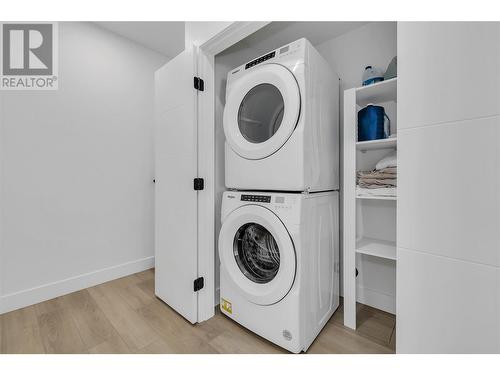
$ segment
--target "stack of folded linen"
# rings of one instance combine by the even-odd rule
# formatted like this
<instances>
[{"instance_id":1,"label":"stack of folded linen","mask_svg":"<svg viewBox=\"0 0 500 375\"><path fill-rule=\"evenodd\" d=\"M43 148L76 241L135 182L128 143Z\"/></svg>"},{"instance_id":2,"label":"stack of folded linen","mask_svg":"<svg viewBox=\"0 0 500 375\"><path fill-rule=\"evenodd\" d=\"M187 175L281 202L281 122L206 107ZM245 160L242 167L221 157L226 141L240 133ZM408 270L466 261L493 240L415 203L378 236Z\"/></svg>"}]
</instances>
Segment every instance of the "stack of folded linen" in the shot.
<instances>
[{"instance_id":1,"label":"stack of folded linen","mask_svg":"<svg viewBox=\"0 0 500 375\"><path fill-rule=\"evenodd\" d=\"M397 186L396 180L397 174L397 167L388 167L379 170L365 171L361 171L357 173L358 185L363 188L373 189L380 188L389 188Z\"/></svg>"},{"instance_id":2,"label":"stack of folded linen","mask_svg":"<svg viewBox=\"0 0 500 375\"><path fill-rule=\"evenodd\" d=\"M378 162L374 170L368 171L361 171L357 172L357 195L376 196L396 196L397 178L397 166L396 151L390 154Z\"/></svg>"}]
</instances>

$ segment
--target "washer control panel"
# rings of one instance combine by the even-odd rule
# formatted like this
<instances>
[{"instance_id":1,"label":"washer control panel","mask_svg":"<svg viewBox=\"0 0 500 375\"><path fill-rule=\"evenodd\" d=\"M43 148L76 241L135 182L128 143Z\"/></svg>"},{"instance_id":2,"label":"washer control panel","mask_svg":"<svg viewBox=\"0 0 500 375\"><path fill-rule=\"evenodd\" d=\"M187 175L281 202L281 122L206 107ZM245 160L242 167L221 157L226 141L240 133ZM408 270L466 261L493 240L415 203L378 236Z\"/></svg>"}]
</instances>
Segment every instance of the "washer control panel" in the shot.
<instances>
[{"instance_id":1,"label":"washer control panel","mask_svg":"<svg viewBox=\"0 0 500 375\"><path fill-rule=\"evenodd\" d=\"M264 203L271 203L271 196L263 195L254 195L242 194L241 197L241 201L257 202Z\"/></svg>"},{"instance_id":2,"label":"washer control panel","mask_svg":"<svg viewBox=\"0 0 500 375\"><path fill-rule=\"evenodd\" d=\"M291 197L280 196L276 196L275 195L274 200L275 206L274 204L275 209L279 209L281 210L285 209L288 210L292 208L292 207L295 203L296 199Z\"/></svg>"}]
</instances>

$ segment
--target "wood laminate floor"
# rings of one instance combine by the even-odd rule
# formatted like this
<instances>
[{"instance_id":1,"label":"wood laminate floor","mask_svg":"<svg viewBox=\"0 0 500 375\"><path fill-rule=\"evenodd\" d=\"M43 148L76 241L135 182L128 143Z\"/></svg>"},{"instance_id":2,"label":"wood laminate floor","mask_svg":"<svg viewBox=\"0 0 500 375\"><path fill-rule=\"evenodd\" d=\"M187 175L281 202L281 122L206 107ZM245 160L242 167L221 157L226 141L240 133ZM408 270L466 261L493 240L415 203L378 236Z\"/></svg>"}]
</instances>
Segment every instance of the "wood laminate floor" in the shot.
<instances>
[{"instance_id":1,"label":"wood laminate floor","mask_svg":"<svg viewBox=\"0 0 500 375\"><path fill-rule=\"evenodd\" d=\"M1 315L0 316L0 353L287 353L284 350L254 334L218 312L210 320L193 326L154 296L154 270L149 270ZM363 305L358 305L358 329L354 331L343 326L342 305L337 311L309 349L307 353L395 353L395 316Z\"/></svg>"}]
</instances>

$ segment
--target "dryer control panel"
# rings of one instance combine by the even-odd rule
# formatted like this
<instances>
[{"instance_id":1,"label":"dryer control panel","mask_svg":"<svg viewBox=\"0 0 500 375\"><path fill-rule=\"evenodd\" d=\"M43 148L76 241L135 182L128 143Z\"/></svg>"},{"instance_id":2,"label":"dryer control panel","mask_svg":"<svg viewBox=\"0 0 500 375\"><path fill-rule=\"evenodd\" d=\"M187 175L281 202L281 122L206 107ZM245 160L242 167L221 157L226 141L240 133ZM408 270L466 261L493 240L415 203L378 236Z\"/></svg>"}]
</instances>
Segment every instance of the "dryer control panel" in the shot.
<instances>
[{"instance_id":1,"label":"dryer control panel","mask_svg":"<svg viewBox=\"0 0 500 375\"><path fill-rule=\"evenodd\" d=\"M306 58L307 52L306 47L307 39L302 38L258 57L228 72L227 79L227 86L235 79L244 74L250 69L260 64L269 63L277 63L283 65L292 71L296 65L304 63ZM229 90L226 90L226 96Z\"/></svg>"},{"instance_id":2,"label":"dryer control panel","mask_svg":"<svg viewBox=\"0 0 500 375\"><path fill-rule=\"evenodd\" d=\"M245 65L245 69L248 69L256 65L275 57L276 51L272 51L274 52L269 53L254 60L250 62Z\"/></svg>"}]
</instances>

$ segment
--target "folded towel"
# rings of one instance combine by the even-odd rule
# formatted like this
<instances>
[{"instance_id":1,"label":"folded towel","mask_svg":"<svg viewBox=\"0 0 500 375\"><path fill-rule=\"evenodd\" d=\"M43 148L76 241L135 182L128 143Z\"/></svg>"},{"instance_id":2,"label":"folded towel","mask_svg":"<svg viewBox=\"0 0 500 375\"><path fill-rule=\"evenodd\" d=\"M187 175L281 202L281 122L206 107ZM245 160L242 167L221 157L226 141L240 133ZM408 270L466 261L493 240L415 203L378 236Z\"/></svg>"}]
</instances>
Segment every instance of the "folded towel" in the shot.
<instances>
[{"instance_id":1,"label":"folded towel","mask_svg":"<svg viewBox=\"0 0 500 375\"><path fill-rule=\"evenodd\" d=\"M385 168L392 167L396 167L397 165L397 152L393 151L385 157L378 162L375 167L376 170L381 170Z\"/></svg>"},{"instance_id":2,"label":"folded towel","mask_svg":"<svg viewBox=\"0 0 500 375\"><path fill-rule=\"evenodd\" d=\"M390 168L385 168L381 170L366 171L362 171L358 172L358 175L361 179L361 177L374 178L387 178L392 179L396 178L397 172L397 168L395 167L388 167Z\"/></svg>"},{"instance_id":3,"label":"folded towel","mask_svg":"<svg viewBox=\"0 0 500 375\"><path fill-rule=\"evenodd\" d=\"M373 186L384 187L393 187L397 186L396 179L373 179L368 178L364 179L360 179L359 183L358 185L362 187L369 187Z\"/></svg>"},{"instance_id":4,"label":"folded towel","mask_svg":"<svg viewBox=\"0 0 500 375\"><path fill-rule=\"evenodd\" d=\"M379 170L365 171L361 171L357 172L357 183L360 187L367 188L395 187L397 186L397 167L389 167Z\"/></svg>"}]
</instances>

